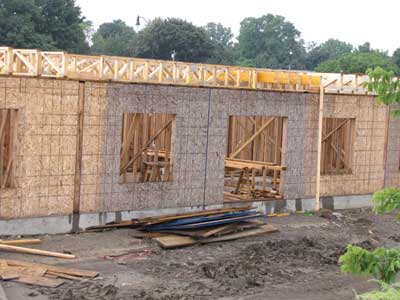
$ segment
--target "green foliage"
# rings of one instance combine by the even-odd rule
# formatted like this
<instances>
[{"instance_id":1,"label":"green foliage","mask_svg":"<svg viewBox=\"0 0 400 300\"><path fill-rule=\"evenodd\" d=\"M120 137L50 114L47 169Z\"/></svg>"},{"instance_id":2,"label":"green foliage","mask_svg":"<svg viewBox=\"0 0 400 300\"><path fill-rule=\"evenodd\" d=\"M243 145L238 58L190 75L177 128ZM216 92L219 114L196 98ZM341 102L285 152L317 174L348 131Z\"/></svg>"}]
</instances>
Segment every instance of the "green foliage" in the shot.
<instances>
[{"instance_id":1,"label":"green foliage","mask_svg":"<svg viewBox=\"0 0 400 300\"><path fill-rule=\"evenodd\" d=\"M210 39L213 46L213 52L211 56L207 61L207 63L229 65L234 63L234 55L233 38L233 34L230 28L226 27L219 23L208 23L204 28L207 34Z\"/></svg>"},{"instance_id":2,"label":"green foliage","mask_svg":"<svg viewBox=\"0 0 400 300\"><path fill-rule=\"evenodd\" d=\"M303 212L304 216L315 216L316 214L317 213L313 210L307 210Z\"/></svg>"},{"instance_id":3,"label":"green foliage","mask_svg":"<svg viewBox=\"0 0 400 300\"><path fill-rule=\"evenodd\" d=\"M126 56L130 57L134 55L133 47L136 35L135 30L131 27L127 26L126 23L121 20L115 20L110 23L103 23L97 30L93 35L92 42L91 53L101 55Z\"/></svg>"},{"instance_id":4,"label":"green foliage","mask_svg":"<svg viewBox=\"0 0 400 300\"><path fill-rule=\"evenodd\" d=\"M55 49L55 42L48 34L44 32L44 19L41 13L41 9L36 4L34 0L2 0L0 3L0 45L4 45L19 48L36 48Z\"/></svg>"},{"instance_id":5,"label":"green foliage","mask_svg":"<svg viewBox=\"0 0 400 300\"><path fill-rule=\"evenodd\" d=\"M400 48L396 49L393 53L392 58L393 63L399 68L400 71Z\"/></svg>"},{"instance_id":6,"label":"green foliage","mask_svg":"<svg viewBox=\"0 0 400 300\"><path fill-rule=\"evenodd\" d=\"M75 0L35 0L37 6L41 9L41 13L44 18L44 24L43 32L50 35L55 44L56 48L59 49L74 53L88 53L89 49L89 45L87 44L84 31L85 23L85 18L82 16L80 7L76 5Z\"/></svg>"},{"instance_id":7,"label":"green foliage","mask_svg":"<svg viewBox=\"0 0 400 300\"><path fill-rule=\"evenodd\" d=\"M205 30L181 19L171 18L166 19L156 18L149 23L143 30L139 32L135 44L135 54L139 57L171 60L171 54L176 50L176 60L194 62L205 62L213 55L213 45Z\"/></svg>"},{"instance_id":8,"label":"green foliage","mask_svg":"<svg viewBox=\"0 0 400 300\"><path fill-rule=\"evenodd\" d=\"M352 53L345 54L334 60L325 61L319 64L315 69L316 71L321 72L329 72L338 73L342 72L347 73L360 73L365 74L368 69L379 67L393 72L397 72L397 66L393 64L393 63L390 57L383 53L372 51L374 52L361 52L357 51Z\"/></svg>"},{"instance_id":9,"label":"green foliage","mask_svg":"<svg viewBox=\"0 0 400 300\"><path fill-rule=\"evenodd\" d=\"M374 205L373 211L380 214L387 213L400 208L400 191L399 189L391 188L387 188L385 189L374 193L373 197L373 201Z\"/></svg>"},{"instance_id":10,"label":"green foliage","mask_svg":"<svg viewBox=\"0 0 400 300\"><path fill-rule=\"evenodd\" d=\"M365 85L369 92L377 92L377 100L385 104L386 105L390 105L400 103L400 82L398 78L394 80L394 75L395 75L393 71L387 71L382 68L378 67L374 69L368 69L367 74L370 80ZM392 112L394 116L400 115L400 110L393 110Z\"/></svg>"},{"instance_id":11,"label":"green foliage","mask_svg":"<svg viewBox=\"0 0 400 300\"><path fill-rule=\"evenodd\" d=\"M83 26L82 25L85 21L81 14L80 8L76 6L74 0L0 0L0 44L10 46L17 48L39 48L47 50L64 50L77 53L86 53L88 49Z\"/></svg>"},{"instance_id":12,"label":"green foliage","mask_svg":"<svg viewBox=\"0 0 400 300\"><path fill-rule=\"evenodd\" d=\"M392 285L382 284L381 289L377 290L367 293L361 294L363 295L358 295L356 299L359 300L399 300L400 298L400 289L397 285Z\"/></svg>"},{"instance_id":13,"label":"green foliage","mask_svg":"<svg viewBox=\"0 0 400 300\"><path fill-rule=\"evenodd\" d=\"M306 58L306 68L309 70L314 70L316 66L324 61L331 60L335 60L344 54L351 53L354 47L350 44L336 39L329 39L321 44L313 48L307 53Z\"/></svg>"},{"instance_id":14,"label":"green foliage","mask_svg":"<svg viewBox=\"0 0 400 300\"><path fill-rule=\"evenodd\" d=\"M381 247L371 251L355 246L349 245L345 254L340 257L339 262L341 265L342 272L349 273L356 275L367 276L372 276L387 284L395 282L397 274L400 272L400 250L396 249L388 249Z\"/></svg>"},{"instance_id":15,"label":"green foliage","mask_svg":"<svg viewBox=\"0 0 400 300\"><path fill-rule=\"evenodd\" d=\"M241 23L240 32L238 38L238 43L237 52L238 58L237 63L241 65L266 68L301 69L304 67L305 52L304 43L300 36L300 33L291 22L287 21L284 17L276 15L268 14L257 19L252 17L244 19Z\"/></svg>"}]
</instances>

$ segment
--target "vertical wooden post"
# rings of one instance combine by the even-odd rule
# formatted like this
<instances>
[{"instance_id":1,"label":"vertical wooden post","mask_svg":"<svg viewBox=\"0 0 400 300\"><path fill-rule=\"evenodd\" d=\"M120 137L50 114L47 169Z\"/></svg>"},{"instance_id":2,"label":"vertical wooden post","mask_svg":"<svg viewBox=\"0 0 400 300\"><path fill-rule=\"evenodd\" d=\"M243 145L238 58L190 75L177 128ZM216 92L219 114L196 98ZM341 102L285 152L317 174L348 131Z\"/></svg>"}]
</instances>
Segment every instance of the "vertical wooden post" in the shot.
<instances>
[{"instance_id":1,"label":"vertical wooden post","mask_svg":"<svg viewBox=\"0 0 400 300\"><path fill-rule=\"evenodd\" d=\"M317 166L316 187L316 193L315 206L315 210L318 211L320 210L320 188L321 166L321 160L322 154L321 156L322 143L323 115L324 93L324 88L322 84L322 77L321 79L320 94L319 104L319 108L318 129L318 140L317 161Z\"/></svg>"},{"instance_id":2,"label":"vertical wooden post","mask_svg":"<svg viewBox=\"0 0 400 300\"><path fill-rule=\"evenodd\" d=\"M288 118L283 118L282 123L282 134L281 153L281 165L286 165L286 152L287 144L288 124ZM284 172L280 172L279 190L279 194L282 195L283 195L284 191L283 187L284 183Z\"/></svg>"},{"instance_id":3,"label":"vertical wooden post","mask_svg":"<svg viewBox=\"0 0 400 300\"><path fill-rule=\"evenodd\" d=\"M8 48L5 55L6 55L5 59L6 67L5 66L6 73L4 74L8 75L12 75L13 71L13 59L14 55L13 50L12 48Z\"/></svg>"},{"instance_id":4,"label":"vertical wooden post","mask_svg":"<svg viewBox=\"0 0 400 300\"><path fill-rule=\"evenodd\" d=\"M85 82L79 82L78 103L78 115L76 152L75 167L74 190L73 210L72 231L76 233L79 229L80 200L81 186L82 159L83 137L84 112L85 92Z\"/></svg>"},{"instance_id":5,"label":"vertical wooden post","mask_svg":"<svg viewBox=\"0 0 400 300\"><path fill-rule=\"evenodd\" d=\"M60 65L61 69L60 73L59 75L58 73L59 77L63 77L67 76L67 71L68 61L67 63L68 56L66 52L62 52L61 59L61 67Z\"/></svg>"}]
</instances>

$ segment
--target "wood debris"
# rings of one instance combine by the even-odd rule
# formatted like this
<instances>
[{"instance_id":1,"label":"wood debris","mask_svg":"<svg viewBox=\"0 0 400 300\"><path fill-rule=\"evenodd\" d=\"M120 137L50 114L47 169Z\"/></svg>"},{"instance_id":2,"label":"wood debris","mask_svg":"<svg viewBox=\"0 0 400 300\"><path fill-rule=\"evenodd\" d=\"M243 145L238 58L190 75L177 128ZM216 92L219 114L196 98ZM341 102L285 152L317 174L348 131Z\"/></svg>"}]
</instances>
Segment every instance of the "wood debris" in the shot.
<instances>
[{"instance_id":1,"label":"wood debris","mask_svg":"<svg viewBox=\"0 0 400 300\"><path fill-rule=\"evenodd\" d=\"M255 235L269 233L277 231L275 227L271 225L266 225L265 220L265 215L255 210L253 207L246 206L244 207L237 207L186 213L137 219L88 228L87 230L94 230L113 228L129 227L137 229L132 236L139 238L150 238L157 242L164 248L173 248L215 242L232 240Z\"/></svg>"},{"instance_id":2,"label":"wood debris","mask_svg":"<svg viewBox=\"0 0 400 300\"><path fill-rule=\"evenodd\" d=\"M0 259L0 277L3 281L8 280L33 285L55 288L63 284L67 280L73 280L77 281L86 278L93 278L97 276L99 272L68 268L44 264L33 263L29 262L6 259Z\"/></svg>"}]
</instances>

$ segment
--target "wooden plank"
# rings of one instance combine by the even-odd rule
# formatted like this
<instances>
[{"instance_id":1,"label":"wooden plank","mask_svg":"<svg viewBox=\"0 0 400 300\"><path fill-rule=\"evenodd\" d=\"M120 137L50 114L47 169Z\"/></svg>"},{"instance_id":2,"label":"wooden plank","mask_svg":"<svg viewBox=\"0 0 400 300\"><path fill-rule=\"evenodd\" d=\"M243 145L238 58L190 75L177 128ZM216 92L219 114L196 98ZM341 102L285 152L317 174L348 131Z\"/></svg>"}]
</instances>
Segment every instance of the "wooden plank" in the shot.
<instances>
[{"instance_id":1,"label":"wooden plank","mask_svg":"<svg viewBox=\"0 0 400 300\"><path fill-rule=\"evenodd\" d=\"M74 216L78 215L80 211L81 176L82 168L82 160L83 138L84 111L85 101L85 82L79 82L78 105L78 127L76 141L75 169L74 182L74 191L73 208L73 212ZM73 231L79 230L79 224L76 224L76 222L73 222Z\"/></svg>"},{"instance_id":2,"label":"wooden plank","mask_svg":"<svg viewBox=\"0 0 400 300\"><path fill-rule=\"evenodd\" d=\"M67 259L71 259L76 258L75 255L53 252L42 250L30 248L15 246L0 244L0 250L7 251L22 253L31 254L54 257Z\"/></svg>"},{"instance_id":3,"label":"wooden plank","mask_svg":"<svg viewBox=\"0 0 400 300\"><path fill-rule=\"evenodd\" d=\"M0 277L5 278L5 277L9 277L10 275L15 277L18 278L22 276L42 276L46 273L46 269L44 268L33 268L25 267L10 266L6 267L0 268Z\"/></svg>"},{"instance_id":4,"label":"wooden plank","mask_svg":"<svg viewBox=\"0 0 400 300\"><path fill-rule=\"evenodd\" d=\"M244 160L236 160L228 158L229 159L225 159L225 167L229 168L246 169L253 169L261 171L264 169L275 170L286 170L286 167L282 166L272 165L269 163L260 162L256 161L249 161L245 162Z\"/></svg>"},{"instance_id":5,"label":"wooden plank","mask_svg":"<svg viewBox=\"0 0 400 300\"><path fill-rule=\"evenodd\" d=\"M196 244L196 240L194 238L186 236L172 235L168 235L166 236L165 236L153 238L157 243L159 243L162 248L168 249L193 245Z\"/></svg>"},{"instance_id":6,"label":"wooden plank","mask_svg":"<svg viewBox=\"0 0 400 300\"><path fill-rule=\"evenodd\" d=\"M23 261L7 259L8 260L1 260L6 262L9 266L17 266L33 268L42 268L47 270L47 271L60 273L69 275L73 276L82 277L92 278L96 277L99 273L95 271L82 270L80 269L68 268L60 266L49 265L45 264L35 263Z\"/></svg>"},{"instance_id":7,"label":"wooden plank","mask_svg":"<svg viewBox=\"0 0 400 300\"><path fill-rule=\"evenodd\" d=\"M74 276L65 274L63 273L51 271L47 271L46 274L46 276L54 276L56 278L60 278L67 279L75 281L80 281L83 279L80 277Z\"/></svg>"},{"instance_id":8,"label":"wooden plank","mask_svg":"<svg viewBox=\"0 0 400 300\"><path fill-rule=\"evenodd\" d=\"M200 240L200 243L204 244L209 243L226 241L238 239L257 235L276 232L278 231L278 229L272 225L264 225L257 228L243 231L241 232L225 235L220 236L218 237L214 237L202 240Z\"/></svg>"},{"instance_id":9,"label":"wooden plank","mask_svg":"<svg viewBox=\"0 0 400 300\"><path fill-rule=\"evenodd\" d=\"M319 212L320 206L320 185L321 171L322 141L323 119L324 94L324 89L322 85L320 88L319 111L318 122L318 139L317 144L318 142L317 155L317 166L316 183L315 210Z\"/></svg>"},{"instance_id":10,"label":"wooden plank","mask_svg":"<svg viewBox=\"0 0 400 300\"><path fill-rule=\"evenodd\" d=\"M0 240L0 244L8 245L12 245L14 246L18 245L33 244L40 244L41 242L41 240L39 239L22 239L18 240Z\"/></svg>"},{"instance_id":11,"label":"wooden plank","mask_svg":"<svg viewBox=\"0 0 400 300\"><path fill-rule=\"evenodd\" d=\"M8 267L0 267L0 278L3 280L10 280L18 278L19 276L18 269L17 271L16 267L12 267L6 266Z\"/></svg>"}]
</instances>

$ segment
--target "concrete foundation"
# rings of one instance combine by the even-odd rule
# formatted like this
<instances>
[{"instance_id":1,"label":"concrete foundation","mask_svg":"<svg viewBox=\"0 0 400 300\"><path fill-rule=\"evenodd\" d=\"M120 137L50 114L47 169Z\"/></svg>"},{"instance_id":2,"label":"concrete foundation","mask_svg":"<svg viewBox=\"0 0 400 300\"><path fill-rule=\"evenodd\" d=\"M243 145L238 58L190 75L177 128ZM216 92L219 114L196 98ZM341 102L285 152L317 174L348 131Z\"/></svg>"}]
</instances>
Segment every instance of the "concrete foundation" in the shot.
<instances>
[{"instance_id":1,"label":"concrete foundation","mask_svg":"<svg viewBox=\"0 0 400 300\"><path fill-rule=\"evenodd\" d=\"M113 212L107 213L81 214L79 218L79 228L83 229L90 226L103 225L109 222L115 221L126 220L148 216L152 216L181 213L206 209L215 209L224 207L244 205L252 205L264 213L268 214L272 213L314 210L315 204L315 199L310 198L308 199L284 200L236 203L221 205L196 206L164 209L147 209L136 211ZM4 236L17 235L53 234L70 233L73 229L73 225L72 216L54 216L52 217L31 218L8 220L4 220L0 221L0 235ZM368 207L372 207L372 195L343 196L327 197L328 199L322 198L322 207L335 210Z\"/></svg>"}]
</instances>

